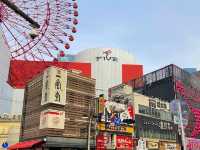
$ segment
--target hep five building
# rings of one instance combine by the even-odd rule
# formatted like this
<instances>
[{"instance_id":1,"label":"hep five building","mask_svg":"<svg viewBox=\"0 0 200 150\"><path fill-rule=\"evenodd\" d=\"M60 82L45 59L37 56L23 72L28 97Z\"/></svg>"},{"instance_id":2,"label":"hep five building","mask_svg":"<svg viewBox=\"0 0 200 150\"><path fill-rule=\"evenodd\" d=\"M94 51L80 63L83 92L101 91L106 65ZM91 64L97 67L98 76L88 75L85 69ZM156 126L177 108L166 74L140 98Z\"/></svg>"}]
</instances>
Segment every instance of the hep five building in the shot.
<instances>
[{"instance_id":1,"label":"hep five building","mask_svg":"<svg viewBox=\"0 0 200 150\"><path fill-rule=\"evenodd\" d=\"M10 85L14 88L13 93L13 101L12 112L16 114L17 113L21 113L24 93L24 89L26 82L30 80L36 75L42 72L46 68L50 66L55 66L70 70L79 70L82 75L96 79L96 96L103 93L107 98L108 92L108 88L112 87L121 83L125 83L132 79L135 79L143 75L143 66L136 64L135 58L129 53L125 51L119 49L107 48L98 48L96 49L89 49L82 51L75 55L67 55L63 57L63 55L58 57L58 61L52 62L41 62L19 61L11 61L10 66L9 77L8 81Z\"/></svg>"}]
</instances>

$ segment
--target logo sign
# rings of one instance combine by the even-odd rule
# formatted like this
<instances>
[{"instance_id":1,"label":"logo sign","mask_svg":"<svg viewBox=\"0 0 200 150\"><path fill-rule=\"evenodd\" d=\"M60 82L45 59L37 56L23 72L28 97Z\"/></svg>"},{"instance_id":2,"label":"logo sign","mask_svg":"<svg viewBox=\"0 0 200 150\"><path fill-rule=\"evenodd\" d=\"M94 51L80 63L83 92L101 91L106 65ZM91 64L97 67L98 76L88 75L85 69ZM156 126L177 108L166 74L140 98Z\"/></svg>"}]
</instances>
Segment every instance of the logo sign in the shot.
<instances>
[{"instance_id":1,"label":"logo sign","mask_svg":"<svg viewBox=\"0 0 200 150\"><path fill-rule=\"evenodd\" d=\"M2 144L2 148L8 148L8 144L9 143L5 142Z\"/></svg>"},{"instance_id":2,"label":"logo sign","mask_svg":"<svg viewBox=\"0 0 200 150\"><path fill-rule=\"evenodd\" d=\"M159 147L157 142L147 142L147 145L148 149L158 149L158 147Z\"/></svg>"},{"instance_id":3,"label":"logo sign","mask_svg":"<svg viewBox=\"0 0 200 150\"><path fill-rule=\"evenodd\" d=\"M106 50L108 51L104 51L102 56L98 56L96 57L96 61L101 61L99 60L108 61L118 62L118 58L116 57L111 56L112 52L111 50Z\"/></svg>"},{"instance_id":4,"label":"logo sign","mask_svg":"<svg viewBox=\"0 0 200 150\"><path fill-rule=\"evenodd\" d=\"M176 144L171 144L167 143L166 145L165 143L165 150L176 150Z\"/></svg>"},{"instance_id":5,"label":"logo sign","mask_svg":"<svg viewBox=\"0 0 200 150\"><path fill-rule=\"evenodd\" d=\"M42 111L40 117L40 129L49 128L60 129L64 129L64 128L65 112L63 111L61 111L49 109L48 110Z\"/></svg>"}]
</instances>

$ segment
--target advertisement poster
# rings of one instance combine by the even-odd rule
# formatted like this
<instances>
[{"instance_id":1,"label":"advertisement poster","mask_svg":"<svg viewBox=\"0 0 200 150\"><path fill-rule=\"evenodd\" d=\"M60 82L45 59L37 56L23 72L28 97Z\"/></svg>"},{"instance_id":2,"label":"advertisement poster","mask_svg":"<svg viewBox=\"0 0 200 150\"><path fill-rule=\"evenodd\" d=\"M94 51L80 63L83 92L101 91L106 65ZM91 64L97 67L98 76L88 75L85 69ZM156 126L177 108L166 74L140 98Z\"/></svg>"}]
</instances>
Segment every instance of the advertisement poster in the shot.
<instances>
[{"instance_id":1,"label":"advertisement poster","mask_svg":"<svg viewBox=\"0 0 200 150\"><path fill-rule=\"evenodd\" d=\"M49 128L60 129L64 129L65 113L64 111L61 111L49 109L48 110L42 111L40 117L40 129Z\"/></svg>"},{"instance_id":2,"label":"advertisement poster","mask_svg":"<svg viewBox=\"0 0 200 150\"><path fill-rule=\"evenodd\" d=\"M117 149L121 149L122 150L123 149L128 150L132 150L133 146L133 141L132 137L127 136L123 136L117 135L116 140L116 147Z\"/></svg>"}]
</instances>

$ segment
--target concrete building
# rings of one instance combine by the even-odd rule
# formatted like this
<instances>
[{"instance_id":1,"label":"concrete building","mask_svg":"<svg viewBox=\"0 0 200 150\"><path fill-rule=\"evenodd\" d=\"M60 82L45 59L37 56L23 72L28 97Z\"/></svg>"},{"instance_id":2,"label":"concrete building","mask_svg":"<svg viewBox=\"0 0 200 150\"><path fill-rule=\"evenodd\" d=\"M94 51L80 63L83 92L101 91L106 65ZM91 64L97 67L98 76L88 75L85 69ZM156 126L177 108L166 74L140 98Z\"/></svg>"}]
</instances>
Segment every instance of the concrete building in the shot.
<instances>
[{"instance_id":1,"label":"concrete building","mask_svg":"<svg viewBox=\"0 0 200 150\"><path fill-rule=\"evenodd\" d=\"M143 74L143 70L141 65L137 65L135 57L131 54L127 52L124 50L112 48L92 48L80 52L76 55L75 56L74 61L91 63L92 77L96 79L96 88L99 89L96 93L97 95L102 94L104 94L105 98L107 98L108 92L108 88L112 87L112 86L127 82L128 81L135 78L139 77Z\"/></svg>"},{"instance_id":2,"label":"concrete building","mask_svg":"<svg viewBox=\"0 0 200 150\"><path fill-rule=\"evenodd\" d=\"M68 55L65 57L58 57L58 62L45 62L22 61L11 61L10 71L9 78L9 84L13 87L14 91L13 92L13 96L12 113L16 114L17 113L21 114L23 100L25 83L39 73L49 66L57 66L66 69L73 69L80 70L83 75L96 79L96 95L103 94L107 99L108 92L108 88L118 84L124 83L132 79L138 78L143 75L143 66L136 64L136 61L133 55L125 51L120 49L106 48L95 48L93 49L89 49L82 51L75 55ZM23 70L19 69L23 68Z\"/></svg>"},{"instance_id":3,"label":"concrete building","mask_svg":"<svg viewBox=\"0 0 200 150\"><path fill-rule=\"evenodd\" d=\"M44 142L41 146L47 149L66 148L72 148L76 149L81 148L87 148L87 141L89 117L88 114L90 113L94 113L95 107L95 80L88 77L81 76L79 71L71 70L67 70L56 67L49 67L39 74L33 79L29 81L25 89L25 94L24 101L22 122L21 133L20 137L21 143L11 146L11 149L17 149L19 145L23 146L23 145L27 146L27 143L38 143ZM92 122L91 139L91 147L94 147L94 125ZM30 147L23 147L31 149L31 144Z\"/></svg>"},{"instance_id":4,"label":"concrete building","mask_svg":"<svg viewBox=\"0 0 200 150\"><path fill-rule=\"evenodd\" d=\"M134 136L138 139L138 144L137 148L138 150L142 149L149 150L147 149L162 150L170 149L175 150L180 150L180 146L178 142L178 126L174 124L174 122L172 114L170 111L170 107L169 102L161 100L157 98L148 97L138 93L132 92L132 87L124 84L120 84L122 85L115 86L109 89L111 98L112 97L117 97L120 99L127 99L132 100L132 101L134 108L135 128L135 132Z\"/></svg>"}]
</instances>

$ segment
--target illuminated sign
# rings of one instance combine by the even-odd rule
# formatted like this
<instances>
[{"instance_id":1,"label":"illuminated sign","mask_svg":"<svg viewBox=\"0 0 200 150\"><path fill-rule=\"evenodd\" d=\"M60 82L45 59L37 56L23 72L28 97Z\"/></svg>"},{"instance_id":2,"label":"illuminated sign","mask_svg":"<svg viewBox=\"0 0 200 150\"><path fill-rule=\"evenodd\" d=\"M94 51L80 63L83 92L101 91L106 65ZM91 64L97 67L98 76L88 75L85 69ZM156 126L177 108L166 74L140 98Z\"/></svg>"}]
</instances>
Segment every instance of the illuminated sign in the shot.
<instances>
[{"instance_id":1,"label":"illuminated sign","mask_svg":"<svg viewBox=\"0 0 200 150\"><path fill-rule=\"evenodd\" d=\"M132 150L133 148L133 140L131 136L127 136L121 135L112 134L105 132L104 134L98 135L97 134L96 141L96 149L98 150L109 149L113 149L128 150Z\"/></svg>"},{"instance_id":2,"label":"illuminated sign","mask_svg":"<svg viewBox=\"0 0 200 150\"><path fill-rule=\"evenodd\" d=\"M119 126L115 126L111 123L105 123L101 122L97 124L97 129L103 131L114 131L118 132L116 131L120 132L131 133L131 135L134 131L133 127L128 126L124 125L126 126L123 125Z\"/></svg>"},{"instance_id":3,"label":"illuminated sign","mask_svg":"<svg viewBox=\"0 0 200 150\"><path fill-rule=\"evenodd\" d=\"M133 141L132 137L126 136L117 135L116 138L116 145L117 149L132 150L133 148Z\"/></svg>"},{"instance_id":4,"label":"illuminated sign","mask_svg":"<svg viewBox=\"0 0 200 150\"><path fill-rule=\"evenodd\" d=\"M176 150L176 144L166 143L165 146L165 150Z\"/></svg>"},{"instance_id":5,"label":"illuminated sign","mask_svg":"<svg viewBox=\"0 0 200 150\"><path fill-rule=\"evenodd\" d=\"M150 149L158 149L159 147L159 146L158 142L154 142L148 141L147 144L147 148Z\"/></svg>"},{"instance_id":6,"label":"illuminated sign","mask_svg":"<svg viewBox=\"0 0 200 150\"><path fill-rule=\"evenodd\" d=\"M116 57L111 56L112 52L111 50L108 50L103 52L103 56L98 56L96 57L96 61L101 61L99 60L108 61L118 62L118 58Z\"/></svg>"}]
</instances>

